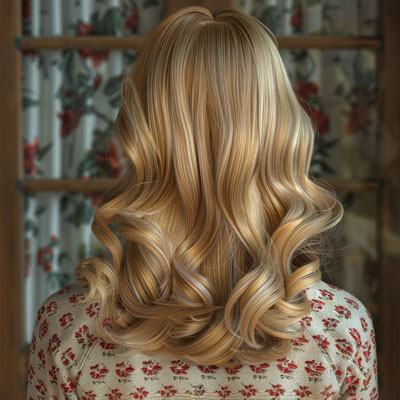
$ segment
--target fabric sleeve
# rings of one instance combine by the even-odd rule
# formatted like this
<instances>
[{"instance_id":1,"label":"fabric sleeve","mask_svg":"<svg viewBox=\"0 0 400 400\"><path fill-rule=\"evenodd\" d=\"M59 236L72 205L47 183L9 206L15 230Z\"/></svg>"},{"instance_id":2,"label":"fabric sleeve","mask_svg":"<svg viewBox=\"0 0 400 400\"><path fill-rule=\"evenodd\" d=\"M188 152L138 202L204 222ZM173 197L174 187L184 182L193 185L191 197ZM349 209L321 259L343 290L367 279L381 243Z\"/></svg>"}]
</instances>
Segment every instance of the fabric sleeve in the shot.
<instances>
[{"instance_id":1,"label":"fabric sleeve","mask_svg":"<svg viewBox=\"0 0 400 400\"><path fill-rule=\"evenodd\" d=\"M63 328L72 326L71 315L63 313L62 305L60 308L59 291L46 299L38 311L33 330L28 365L27 396L27 400L42 400L46 399L57 400L66 399L73 400L78 399L76 392L76 377L74 377L71 366L74 356L70 348L63 352L60 350Z\"/></svg>"},{"instance_id":2,"label":"fabric sleeve","mask_svg":"<svg viewBox=\"0 0 400 400\"><path fill-rule=\"evenodd\" d=\"M378 388L377 359L375 333L370 313L360 301L357 301L360 309L360 316L354 328L349 328L349 332L357 344L357 351L347 367L342 388L340 399L359 400L374 400L378 399Z\"/></svg>"}]
</instances>

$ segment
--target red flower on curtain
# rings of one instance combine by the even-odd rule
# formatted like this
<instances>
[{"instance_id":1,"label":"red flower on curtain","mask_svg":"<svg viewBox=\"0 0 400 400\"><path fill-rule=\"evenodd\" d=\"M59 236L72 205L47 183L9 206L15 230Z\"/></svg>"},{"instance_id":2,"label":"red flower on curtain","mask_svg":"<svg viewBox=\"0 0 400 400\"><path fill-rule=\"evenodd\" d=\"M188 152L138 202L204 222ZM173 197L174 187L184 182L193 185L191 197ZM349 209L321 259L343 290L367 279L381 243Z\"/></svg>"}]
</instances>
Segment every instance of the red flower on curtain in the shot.
<instances>
[{"instance_id":1,"label":"red flower on curtain","mask_svg":"<svg viewBox=\"0 0 400 400\"><path fill-rule=\"evenodd\" d=\"M121 169L121 166L118 154L118 150L116 145L114 143L110 142L109 148L105 154L103 153L96 153L95 152L94 157L102 167L108 164L111 168L113 177L118 177L120 173Z\"/></svg>"},{"instance_id":2,"label":"red flower on curtain","mask_svg":"<svg viewBox=\"0 0 400 400\"><path fill-rule=\"evenodd\" d=\"M296 27L300 25L302 17L301 12L301 8L299 5L294 11L294 12L291 19L290 23L292 27Z\"/></svg>"},{"instance_id":3,"label":"red flower on curtain","mask_svg":"<svg viewBox=\"0 0 400 400\"><path fill-rule=\"evenodd\" d=\"M81 116L84 114L84 110L82 108L74 110L72 110L68 108L66 108L62 113L58 113L57 116L62 120L61 131L61 137L65 137L66 136L70 133L76 130L77 126L78 127Z\"/></svg>"},{"instance_id":4,"label":"red flower on curtain","mask_svg":"<svg viewBox=\"0 0 400 400\"><path fill-rule=\"evenodd\" d=\"M319 90L319 87L317 83L313 82L306 82L302 79L298 79L295 84L294 86L294 90L297 95L301 98L307 102L308 102L311 97L316 96Z\"/></svg>"},{"instance_id":5,"label":"red flower on curtain","mask_svg":"<svg viewBox=\"0 0 400 400\"><path fill-rule=\"evenodd\" d=\"M329 132L329 117L327 113L320 112L318 109L312 108L311 109L312 111L312 115L317 124L319 135L324 135Z\"/></svg>"},{"instance_id":6,"label":"red flower on curtain","mask_svg":"<svg viewBox=\"0 0 400 400\"><path fill-rule=\"evenodd\" d=\"M123 27L125 31L131 31L136 27L137 23L138 16L136 7L131 12L127 17L124 22L124 23Z\"/></svg>"},{"instance_id":7,"label":"red flower on curtain","mask_svg":"<svg viewBox=\"0 0 400 400\"><path fill-rule=\"evenodd\" d=\"M39 147L39 138L36 138L34 142L24 144L24 169L26 174L30 177L35 177L36 175L37 169L35 165L35 158L37 154Z\"/></svg>"},{"instance_id":8,"label":"red flower on curtain","mask_svg":"<svg viewBox=\"0 0 400 400\"><path fill-rule=\"evenodd\" d=\"M360 108L357 104L353 104L350 111L346 110L341 110L342 114L349 118L345 128L345 132L350 135L354 134L365 129L369 127L372 123L371 119L369 118L370 114L369 112Z\"/></svg>"},{"instance_id":9,"label":"red flower on curtain","mask_svg":"<svg viewBox=\"0 0 400 400\"><path fill-rule=\"evenodd\" d=\"M109 51L98 51L90 49L79 49L78 52L82 58L90 58L92 62L92 67L95 69L99 68L99 67L103 61L108 61ZM79 20L77 24L77 29L76 33L78 36L85 35L90 35L94 34L93 29L91 25L80 20Z\"/></svg>"}]
</instances>

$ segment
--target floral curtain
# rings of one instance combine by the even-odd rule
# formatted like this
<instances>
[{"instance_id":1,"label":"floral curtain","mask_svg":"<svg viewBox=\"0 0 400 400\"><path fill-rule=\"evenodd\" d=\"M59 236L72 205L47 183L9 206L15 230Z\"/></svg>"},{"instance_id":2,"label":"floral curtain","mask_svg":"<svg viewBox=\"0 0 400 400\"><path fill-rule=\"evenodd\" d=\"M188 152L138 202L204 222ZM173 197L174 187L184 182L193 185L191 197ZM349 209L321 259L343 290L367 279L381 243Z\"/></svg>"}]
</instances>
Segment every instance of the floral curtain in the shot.
<instances>
[{"instance_id":1,"label":"floral curtain","mask_svg":"<svg viewBox=\"0 0 400 400\"><path fill-rule=\"evenodd\" d=\"M29 179L64 178L94 179L104 177L117 178L123 171L121 151L113 135L113 123L119 107L119 86L121 77L133 67L136 49L99 51L86 49L77 51L23 51L23 96L24 177ZM376 178L377 114L377 86L376 55L374 51L361 49L349 50L279 49L297 95L318 125L318 136L312 164L313 176L360 180ZM24 194L25 216L25 338L29 343L37 310L47 296L71 282L77 261L100 251L90 226L98 195L87 193L33 192ZM164 2L160 0L23 0L23 36L146 35L162 20ZM376 0L236 0L235 7L259 19L277 35L376 35ZM336 262L341 265L328 272L325 279L352 292L373 309L377 275L376 234L376 195L347 192L339 194L345 204L346 213L339 239L348 245L344 257Z\"/></svg>"}]
</instances>

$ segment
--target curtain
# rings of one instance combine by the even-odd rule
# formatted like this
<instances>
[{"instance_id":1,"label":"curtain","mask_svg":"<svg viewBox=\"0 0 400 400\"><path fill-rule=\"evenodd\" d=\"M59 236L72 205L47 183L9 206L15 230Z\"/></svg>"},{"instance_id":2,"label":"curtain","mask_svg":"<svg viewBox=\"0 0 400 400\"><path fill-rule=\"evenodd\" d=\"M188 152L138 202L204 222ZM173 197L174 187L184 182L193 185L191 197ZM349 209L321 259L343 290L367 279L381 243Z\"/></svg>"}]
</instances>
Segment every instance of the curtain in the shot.
<instances>
[{"instance_id":1,"label":"curtain","mask_svg":"<svg viewBox=\"0 0 400 400\"><path fill-rule=\"evenodd\" d=\"M24 51L22 80L23 106L24 179L56 178L94 179L104 177L119 178L124 168L120 148L113 134L113 123L119 107L119 85L122 76L132 69L136 50L111 50L99 51L85 49L77 51ZM314 176L361 180L376 178L377 114L377 86L376 55L374 51L361 49L349 50L279 49L296 94L307 104L306 109L317 123L318 133L311 171ZM101 254L100 247L91 231L90 226L98 195L89 193L34 192L24 194L25 240L25 338L30 341L36 312L44 299L73 280L76 263L84 257ZM162 21L163 0L24 0L23 5L23 36L145 35ZM237 0L235 7L259 19L277 35L376 35L376 0L347 1L343 0ZM347 192L340 194L347 208L340 240L350 244L342 260L336 260L342 265L327 276L335 284L351 291L368 305L374 301L377 274L376 235L376 199L373 194Z\"/></svg>"}]
</instances>

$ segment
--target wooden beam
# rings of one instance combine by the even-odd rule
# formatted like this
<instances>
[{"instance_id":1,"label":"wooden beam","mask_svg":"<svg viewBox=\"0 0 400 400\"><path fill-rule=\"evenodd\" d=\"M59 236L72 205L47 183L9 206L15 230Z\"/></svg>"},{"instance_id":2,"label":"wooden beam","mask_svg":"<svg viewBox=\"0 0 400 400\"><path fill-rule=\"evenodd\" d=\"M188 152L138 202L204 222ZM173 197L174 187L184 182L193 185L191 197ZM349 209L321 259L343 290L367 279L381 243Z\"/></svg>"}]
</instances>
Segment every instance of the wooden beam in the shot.
<instances>
[{"instance_id":1,"label":"wooden beam","mask_svg":"<svg viewBox=\"0 0 400 400\"><path fill-rule=\"evenodd\" d=\"M3 320L0 332L0 399L26 400L27 368L22 350L24 343L24 284L23 209L22 194L18 192L15 182L22 176L22 162L21 107L22 103L21 94L21 53L16 50L14 43L15 36L20 34L21 26L20 1L10 0L2 0L0 4L0 92L2 96L2 104L0 108L0 121L2 129L2 143L0 147L0 189L3 194L1 199L0 214L0 314Z\"/></svg>"},{"instance_id":2,"label":"wooden beam","mask_svg":"<svg viewBox=\"0 0 400 400\"><path fill-rule=\"evenodd\" d=\"M56 192L72 192L80 193L78 192L97 193L102 192L109 188L117 180L114 178L106 178L102 179L38 179L20 180L18 185L23 192L28 193L47 191Z\"/></svg>"},{"instance_id":3,"label":"wooden beam","mask_svg":"<svg viewBox=\"0 0 400 400\"><path fill-rule=\"evenodd\" d=\"M91 36L51 37L20 37L16 38L16 46L24 51L61 50L70 50L86 48L101 50L126 49L139 49L146 37L140 36L122 37L93 35ZM310 48L323 49L352 49L361 48L375 50L379 49L382 44L382 40L378 37L337 36L313 36L300 35L296 36L277 36L278 44L280 49L306 49Z\"/></svg>"},{"instance_id":4,"label":"wooden beam","mask_svg":"<svg viewBox=\"0 0 400 400\"><path fill-rule=\"evenodd\" d=\"M87 192L98 193L106 190L117 181L113 178L105 178L103 179L21 179L18 184L19 188L25 193L29 193L45 191L58 192L58 191L67 192ZM367 192L378 192L382 183L378 180L372 181L356 181L336 179L328 179L315 179L322 183L326 183L338 191Z\"/></svg>"},{"instance_id":5,"label":"wooden beam","mask_svg":"<svg viewBox=\"0 0 400 400\"><path fill-rule=\"evenodd\" d=\"M85 36L57 37L16 37L16 47L24 51L29 50L39 51L40 50L60 50L89 49L103 50L124 49L136 49L140 47L146 37L142 36L118 37L109 35L89 35Z\"/></svg>"}]
</instances>

